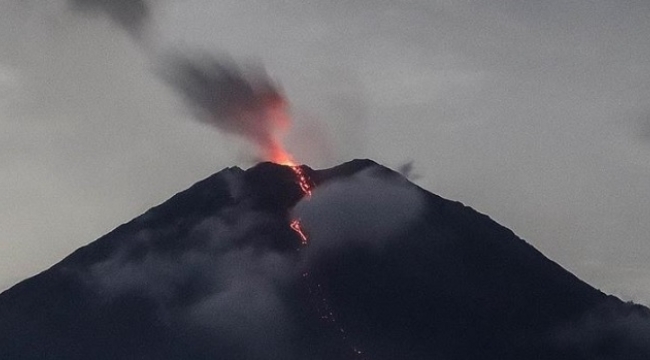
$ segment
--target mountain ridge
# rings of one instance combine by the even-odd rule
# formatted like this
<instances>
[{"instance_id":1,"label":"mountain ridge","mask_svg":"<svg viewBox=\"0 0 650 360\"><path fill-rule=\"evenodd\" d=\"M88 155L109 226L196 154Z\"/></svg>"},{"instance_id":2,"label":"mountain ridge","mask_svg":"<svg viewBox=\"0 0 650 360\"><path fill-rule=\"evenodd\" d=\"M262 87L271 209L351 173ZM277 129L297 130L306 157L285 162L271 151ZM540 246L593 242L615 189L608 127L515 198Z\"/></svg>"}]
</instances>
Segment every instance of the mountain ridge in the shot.
<instances>
[{"instance_id":1,"label":"mountain ridge","mask_svg":"<svg viewBox=\"0 0 650 360\"><path fill-rule=\"evenodd\" d=\"M91 357L99 359L209 359L218 355L225 359L361 359L426 359L440 357L451 359L643 359L650 351L642 342L650 333L650 311L643 306L627 304L588 285L492 219L459 202L450 201L414 185L394 171L369 160L355 160L324 171L300 167L314 184L314 197L306 199L290 167L263 162L245 171L234 166L211 175L80 249L47 270L0 293L0 354L13 359L78 359ZM287 225L298 216L311 243L303 248L299 236ZM592 337L582 336L587 326Z\"/></svg>"}]
</instances>

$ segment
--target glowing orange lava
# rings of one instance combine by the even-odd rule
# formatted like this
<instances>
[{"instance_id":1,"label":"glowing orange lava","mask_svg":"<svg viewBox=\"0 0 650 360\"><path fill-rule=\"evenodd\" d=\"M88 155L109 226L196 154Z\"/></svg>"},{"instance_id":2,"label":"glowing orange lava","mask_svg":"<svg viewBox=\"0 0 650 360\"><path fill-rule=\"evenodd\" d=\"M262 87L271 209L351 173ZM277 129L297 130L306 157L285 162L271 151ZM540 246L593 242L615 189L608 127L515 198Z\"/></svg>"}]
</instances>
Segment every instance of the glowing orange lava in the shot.
<instances>
[{"instance_id":1,"label":"glowing orange lava","mask_svg":"<svg viewBox=\"0 0 650 360\"><path fill-rule=\"evenodd\" d=\"M308 238L301 228L300 220L298 219L294 219L290 224L291 229L293 230L300 236L301 240L301 244L304 246L308 245Z\"/></svg>"},{"instance_id":2,"label":"glowing orange lava","mask_svg":"<svg viewBox=\"0 0 650 360\"><path fill-rule=\"evenodd\" d=\"M310 278L309 272L305 271L302 275L307 284L310 295L317 299L319 304L317 310L322 320L339 330L339 335L344 343L346 343L355 358L362 359L366 358L362 351L355 346L348 337L343 326L337 323L337 318L324 293L320 283L314 283ZM308 201L311 197L314 184L301 166L300 167L291 154L285 150L280 141L276 138L269 147L265 148L268 159L274 163L290 167L295 176L295 180L303 195ZM309 245L309 238L302 228L301 221L298 217L290 221L290 227L300 238L301 247L305 247Z\"/></svg>"},{"instance_id":3,"label":"glowing orange lava","mask_svg":"<svg viewBox=\"0 0 650 360\"><path fill-rule=\"evenodd\" d=\"M313 185L306 175L301 167L296 165L290 165L290 167L296 176L297 182L304 196L311 197ZM301 227L300 219L294 219L290 224L291 229L295 231L299 235L301 239L301 245L305 246L308 245L308 237L304 232Z\"/></svg>"},{"instance_id":4,"label":"glowing orange lava","mask_svg":"<svg viewBox=\"0 0 650 360\"><path fill-rule=\"evenodd\" d=\"M286 151L282 146L283 145L279 144L274 144L272 148L268 150L269 152L268 156L270 161L277 164L288 166L297 166L297 165L291 154Z\"/></svg>"},{"instance_id":5,"label":"glowing orange lava","mask_svg":"<svg viewBox=\"0 0 650 360\"><path fill-rule=\"evenodd\" d=\"M311 197L313 185L311 181L300 166L294 165L290 167L296 175L298 183L302 191L306 196Z\"/></svg>"},{"instance_id":6,"label":"glowing orange lava","mask_svg":"<svg viewBox=\"0 0 650 360\"><path fill-rule=\"evenodd\" d=\"M296 162L291 154L286 151L280 144L276 144L270 151L270 160L277 164L288 166L292 169L296 177L297 182L301 189L304 195L310 197L313 185L307 175L302 168Z\"/></svg>"}]
</instances>

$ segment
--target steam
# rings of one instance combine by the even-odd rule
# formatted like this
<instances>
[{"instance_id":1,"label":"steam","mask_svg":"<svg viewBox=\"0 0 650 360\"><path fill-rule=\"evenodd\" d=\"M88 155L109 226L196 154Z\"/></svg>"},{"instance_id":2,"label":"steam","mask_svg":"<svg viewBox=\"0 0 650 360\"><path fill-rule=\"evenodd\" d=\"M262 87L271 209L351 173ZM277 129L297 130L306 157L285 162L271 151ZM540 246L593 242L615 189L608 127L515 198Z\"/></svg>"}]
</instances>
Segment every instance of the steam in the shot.
<instances>
[{"instance_id":1,"label":"steam","mask_svg":"<svg viewBox=\"0 0 650 360\"><path fill-rule=\"evenodd\" d=\"M307 251L310 256L347 247L361 245L381 250L388 240L395 238L423 213L424 205L423 197L415 188L402 177L392 174L382 174L381 170L373 167L362 171L349 178L314 188L313 196L298 203L293 212L294 216L301 219L305 230L309 233L310 245Z\"/></svg>"},{"instance_id":2,"label":"steam","mask_svg":"<svg viewBox=\"0 0 650 360\"><path fill-rule=\"evenodd\" d=\"M640 359L650 353L650 312L647 308L629 303L623 308L613 303L605 302L583 315L581 319L558 330L553 336L554 345L566 349L577 349L581 358L590 359Z\"/></svg>"},{"instance_id":3,"label":"steam","mask_svg":"<svg viewBox=\"0 0 650 360\"><path fill-rule=\"evenodd\" d=\"M226 359L245 358L294 359L290 337L294 326L284 300L283 289L295 277L293 252L269 249L264 245L273 241L263 232L278 220L267 214L253 210L250 202L245 201L222 209L211 216L199 220L184 231L177 225L145 227L129 236L114 253L103 260L92 264L88 270L80 273L86 284L106 303L113 303L130 294L137 294L155 305L157 318L163 319L170 329L184 333L194 334L186 340L199 347L206 347L213 356ZM163 242L184 244L183 248L161 250ZM208 343L202 344L203 339L209 339Z\"/></svg>"}]
</instances>

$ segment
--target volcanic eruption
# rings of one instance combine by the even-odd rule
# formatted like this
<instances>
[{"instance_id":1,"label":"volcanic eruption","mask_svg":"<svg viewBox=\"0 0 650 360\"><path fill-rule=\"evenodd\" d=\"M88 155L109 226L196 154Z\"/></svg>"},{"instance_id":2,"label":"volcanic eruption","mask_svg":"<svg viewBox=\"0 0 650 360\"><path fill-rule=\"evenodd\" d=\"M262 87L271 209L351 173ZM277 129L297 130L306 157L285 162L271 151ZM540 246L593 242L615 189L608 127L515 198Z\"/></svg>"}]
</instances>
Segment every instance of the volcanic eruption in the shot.
<instances>
[{"instance_id":1,"label":"volcanic eruption","mask_svg":"<svg viewBox=\"0 0 650 360\"><path fill-rule=\"evenodd\" d=\"M49 269L0 293L0 359L97 359L348 360L441 359L462 360L581 359L638 360L650 358L650 309L623 301L592 288L550 260L507 229L465 205L444 199L416 186L397 172L369 160L357 160L319 171L298 163L282 144L280 135L290 124L288 103L276 83L258 68L241 66L211 58L196 61L181 57L166 77L202 121L254 143L264 161L246 170L235 167L222 170L77 251Z\"/></svg>"},{"instance_id":2,"label":"volcanic eruption","mask_svg":"<svg viewBox=\"0 0 650 360\"><path fill-rule=\"evenodd\" d=\"M233 166L216 173L75 252L47 270L0 293L0 359L92 359L351 360L426 360L430 359L465 360L578 359L638 360L650 358L650 310L603 293L576 278L504 227L461 203L447 200L416 186L398 173L369 160L354 160L329 169L315 170L298 162L282 145L282 133L290 126L289 103L277 83L259 66L240 64L227 57L174 55L159 71L202 122L253 143L264 162L245 170ZM69 0L76 8L103 12L143 43L149 10L148 1Z\"/></svg>"},{"instance_id":3,"label":"volcanic eruption","mask_svg":"<svg viewBox=\"0 0 650 360\"><path fill-rule=\"evenodd\" d=\"M210 57L197 60L181 57L165 76L203 122L253 143L264 161L246 170L235 167L220 171L75 252L47 270L0 293L0 359L98 359L345 360L444 359L459 360L584 359L633 360L650 359L650 309L621 301L589 286L547 258L509 230L463 204L444 199L415 185L398 173L369 160L357 160L319 171L298 163L284 147L280 137L290 124L289 105L278 85L259 67L249 67Z\"/></svg>"}]
</instances>

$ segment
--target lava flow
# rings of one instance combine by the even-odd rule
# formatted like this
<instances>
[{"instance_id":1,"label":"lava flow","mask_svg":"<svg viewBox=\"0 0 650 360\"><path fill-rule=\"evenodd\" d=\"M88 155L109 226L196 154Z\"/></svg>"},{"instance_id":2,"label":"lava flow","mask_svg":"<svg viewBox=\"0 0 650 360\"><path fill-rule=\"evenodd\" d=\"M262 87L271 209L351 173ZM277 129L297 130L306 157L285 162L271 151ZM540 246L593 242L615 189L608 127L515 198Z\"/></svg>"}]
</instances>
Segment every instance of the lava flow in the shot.
<instances>
[{"instance_id":1,"label":"lava flow","mask_svg":"<svg viewBox=\"0 0 650 360\"><path fill-rule=\"evenodd\" d=\"M310 297L316 302L315 306L319 316L323 321L336 328L343 343L350 350L353 357L359 359L364 359L365 355L350 341L345 330L342 325L338 323L335 313L323 291L321 284L312 280L308 271L304 271L302 275L306 283ZM296 183L302 192L302 196L308 200L311 198L314 184L301 166L296 162L291 154L285 150L280 139L271 132L270 140L262 148L269 160L277 164L288 166L294 174ZM275 124L290 124L290 118L286 110L286 101L280 97L280 101L273 101L274 106L266 106L266 118L273 120L268 123ZM309 238L307 233L303 230L300 217L291 220L289 226L299 237L301 247L305 247L309 245Z\"/></svg>"},{"instance_id":2,"label":"lava flow","mask_svg":"<svg viewBox=\"0 0 650 360\"><path fill-rule=\"evenodd\" d=\"M278 144L277 143L272 152L271 161L278 164L288 166L292 169L296 177L297 182L300 188L304 195L310 197L312 192L313 184L305 173L303 169L298 165L291 155Z\"/></svg>"},{"instance_id":3,"label":"lava flow","mask_svg":"<svg viewBox=\"0 0 650 360\"><path fill-rule=\"evenodd\" d=\"M298 219L294 219L290 224L291 229L297 233L300 236L301 240L301 244L304 246L308 245L308 238L301 228L300 220Z\"/></svg>"},{"instance_id":4,"label":"lava flow","mask_svg":"<svg viewBox=\"0 0 650 360\"><path fill-rule=\"evenodd\" d=\"M296 176L297 182L303 194L308 199L311 197L313 185L301 167L297 165L289 165L292 170ZM295 231L299 235L301 239L301 245L306 246L308 245L308 237L302 229L300 220L299 218L291 221L290 225L291 229Z\"/></svg>"},{"instance_id":5,"label":"lava flow","mask_svg":"<svg viewBox=\"0 0 650 360\"><path fill-rule=\"evenodd\" d=\"M293 158L280 144L276 144L273 150L271 160L275 163L287 166L289 166L295 175L296 181L300 188L303 194L308 199L311 197L312 193L313 184L304 171L302 167L298 165ZM293 219L290 224L291 229L299 235L301 239L301 245L305 246L308 245L308 238L302 229L300 219Z\"/></svg>"},{"instance_id":6,"label":"lava flow","mask_svg":"<svg viewBox=\"0 0 650 360\"><path fill-rule=\"evenodd\" d=\"M322 321L323 321L338 329L339 335L344 344L349 348L351 354L354 358L365 359L364 353L351 343L343 326L338 323L337 319L328 299L325 295L320 283L316 283L311 280L309 272L305 271L302 275L307 284L309 294L316 302L315 306ZM304 196L308 200L310 199L314 185L301 166L297 165L293 158L281 148L277 148L281 151L276 152L275 162L284 165L289 166L295 175L296 182L299 186ZM302 228L301 221L298 217L290 221L289 227L301 238L301 246L305 247L309 245L309 240L308 236Z\"/></svg>"}]
</instances>

